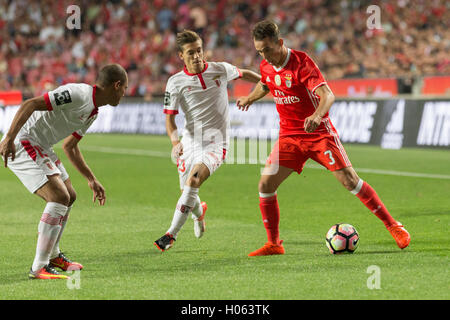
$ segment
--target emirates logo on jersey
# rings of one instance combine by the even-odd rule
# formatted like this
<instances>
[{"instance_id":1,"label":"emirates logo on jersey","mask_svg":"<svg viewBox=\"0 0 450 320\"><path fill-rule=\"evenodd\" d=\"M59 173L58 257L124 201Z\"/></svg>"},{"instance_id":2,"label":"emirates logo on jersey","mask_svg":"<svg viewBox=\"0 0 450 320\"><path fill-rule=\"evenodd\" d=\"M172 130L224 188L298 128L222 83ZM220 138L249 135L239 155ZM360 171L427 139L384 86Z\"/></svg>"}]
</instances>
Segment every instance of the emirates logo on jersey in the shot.
<instances>
[{"instance_id":1,"label":"emirates logo on jersey","mask_svg":"<svg viewBox=\"0 0 450 320\"><path fill-rule=\"evenodd\" d=\"M300 98L296 96L286 96L284 92L280 90L274 90L274 102L277 104L291 104L298 103L300 102Z\"/></svg>"}]
</instances>

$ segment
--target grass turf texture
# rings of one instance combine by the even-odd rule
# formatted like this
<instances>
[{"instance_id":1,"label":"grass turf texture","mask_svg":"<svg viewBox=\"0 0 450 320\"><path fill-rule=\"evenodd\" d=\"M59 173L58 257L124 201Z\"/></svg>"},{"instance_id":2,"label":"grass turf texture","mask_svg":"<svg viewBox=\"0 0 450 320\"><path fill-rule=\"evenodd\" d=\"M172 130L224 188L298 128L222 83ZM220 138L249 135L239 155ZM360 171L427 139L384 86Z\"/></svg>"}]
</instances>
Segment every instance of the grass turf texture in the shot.
<instances>
[{"instance_id":1,"label":"grass turf texture","mask_svg":"<svg viewBox=\"0 0 450 320\"><path fill-rule=\"evenodd\" d=\"M246 164L225 164L201 187L200 198L208 203L207 229L203 238L195 239L191 218L187 221L172 249L161 254L153 245L153 241L160 237L170 225L174 208L180 193L176 168L168 157L126 154L126 149L171 152L167 137L131 135L92 135L84 137L80 145L86 160L106 189L107 201L104 207L92 203L92 194L85 181L70 164L58 145L55 149L65 164L78 195L61 243L64 252L86 267L79 275L79 289L69 289L65 280L46 281L28 280L27 274L34 256L38 222L45 202L27 191L10 170L0 168L0 250L0 299L272 299L449 299L449 249L450 179L440 179L360 173L361 177L374 187L394 217L404 224L413 237L410 247L400 251L382 223L352 195L343 188L328 171L308 168L299 176L295 173L277 190L281 212L280 233L287 253L282 256L248 258L247 254L265 244L266 236L259 212L257 187L261 166ZM366 168L450 175L450 152L446 150L414 149L384 150L377 147L346 145L346 149L355 169ZM353 224L360 233L360 246L354 254L333 256L329 253L324 240L328 228L339 221ZM368 289L367 282L372 273L367 273L368 266L377 265L380 271L380 289ZM99 147L112 148L104 152Z\"/></svg>"}]
</instances>

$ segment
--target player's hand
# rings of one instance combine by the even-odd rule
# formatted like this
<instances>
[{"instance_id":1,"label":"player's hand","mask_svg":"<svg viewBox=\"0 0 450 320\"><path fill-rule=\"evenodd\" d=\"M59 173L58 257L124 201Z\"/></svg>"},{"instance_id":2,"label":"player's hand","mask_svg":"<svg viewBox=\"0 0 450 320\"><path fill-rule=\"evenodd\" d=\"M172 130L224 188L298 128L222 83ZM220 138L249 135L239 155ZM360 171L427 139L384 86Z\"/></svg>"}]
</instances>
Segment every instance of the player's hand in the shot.
<instances>
[{"instance_id":1,"label":"player's hand","mask_svg":"<svg viewBox=\"0 0 450 320\"><path fill-rule=\"evenodd\" d=\"M183 146L181 142L179 142L173 146L171 155L173 160L177 161L182 154L183 156Z\"/></svg>"},{"instance_id":2,"label":"player's hand","mask_svg":"<svg viewBox=\"0 0 450 320\"><path fill-rule=\"evenodd\" d=\"M4 161L4 166L6 169L8 161L8 157L11 157L11 161L14 161L16 152L14 141L11 140L7 138L5 138L0 144L0 156L2 156Z\"/></svg>"},{"instance_id":3,"label":"player's hand","mask_svg":"<svg viewBox=\"0 0 450 320\"><path fill-rule=\"evenodd\" d=\"M97 180L95 179L89 181L88 184L90 188L93 192L93 202L94 204L98 198L98 200L100 205L102 206L105 204L106 200L105 190L101 183Z\"/></svg>"},{"instance_id":4,"label":"player's hand","mask_svg":"<svg viewBox=\"0 0 450 320\"><path fill-rule=\"evenodd\" d=\"M321 123L322 117L313 114L305 119L304 124L304 128L307 133L311 133L314 132Z\"/></svg>"},{"instance_id":5,"label":"player's hand","mask_svg":"<svg viewBox=\"0 0 450 320\"><path fill-rule=\"evenodd\" d=\"M236 104L239 110L246 111L248 110L251 104L252 104L248 98L249 97L241 97L237 99Z\"/></svg>"}]
</instances>

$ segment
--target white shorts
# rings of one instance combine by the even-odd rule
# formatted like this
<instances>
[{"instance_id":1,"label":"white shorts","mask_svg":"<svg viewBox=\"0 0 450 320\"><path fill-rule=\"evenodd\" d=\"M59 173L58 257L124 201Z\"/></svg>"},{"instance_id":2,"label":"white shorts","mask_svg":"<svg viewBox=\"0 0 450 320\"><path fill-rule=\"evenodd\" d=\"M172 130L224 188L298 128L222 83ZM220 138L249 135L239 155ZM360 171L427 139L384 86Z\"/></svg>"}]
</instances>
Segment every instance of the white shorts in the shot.
<instances>
[{"instance_id":1,"label":"white shorts","mask_svg":"<svg viewBox=\"0 0 450 320\"><path fill-rule=\"evenodd\" d=\"M227 150L224 148L223 144L211 144L207 145L202 148L198 146L191 144L182 141L183 145L183 154L178 158L177 162L178 174L179 172L180 189L183 189L187 179L189 178L191 171L195 165L203 163L208 168L211 175L222 165L226 157Z\"/></svg>"},{"instance_id":2,"label":"white shorts","mask_svg":"<svg viewBox=\"0 0 450 320\"><path fill-rule=\"evenodd\" d=\"M48 180L47 176L59 174L62 180L65 181L69 178L68 174L62 163L58 158L52 148L44 149L30 139L24 139L20 140L16 139L15 143L16 149L16 153L15 160L11 162L11 158L8 159L8 166L31 193L34 193L45 184Z\"/></svg>"}]
</instances>

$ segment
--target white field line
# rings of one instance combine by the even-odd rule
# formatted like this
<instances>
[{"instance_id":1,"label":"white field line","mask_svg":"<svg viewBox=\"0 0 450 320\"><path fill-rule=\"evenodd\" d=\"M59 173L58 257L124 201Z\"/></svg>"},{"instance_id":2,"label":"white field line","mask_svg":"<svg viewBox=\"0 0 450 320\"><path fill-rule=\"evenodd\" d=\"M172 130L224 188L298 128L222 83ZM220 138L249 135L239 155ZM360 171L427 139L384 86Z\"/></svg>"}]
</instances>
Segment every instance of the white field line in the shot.
<instances>
[{"instance_id":1,"label":"white field line","mask_svg":"<svg viewBox=\"0 0 450 320\"><path fill-rule=\"evenodd\" d=\"M80 149L92 152L119 154L145 156L162 158L166 158L170 159L170 153L166 152L157 151L151 150L133 149L125 148L119 148L96 146L81 146ZM422 178L439 179L450 180L450 175L434 174L427 173L407 172L403 171L389 170L366 168L355 168L356 172L370 173L375 174L386 175L401 176ZM315 164L306 164L304 167L312 169L320 169L325 170L325 168L319 165ZM248 159L249 163L258 163L258 159Z\"/></svg>"}]
</instances>

